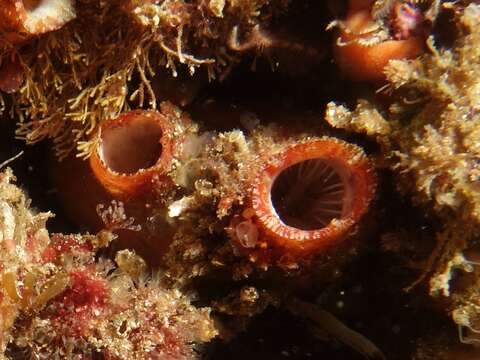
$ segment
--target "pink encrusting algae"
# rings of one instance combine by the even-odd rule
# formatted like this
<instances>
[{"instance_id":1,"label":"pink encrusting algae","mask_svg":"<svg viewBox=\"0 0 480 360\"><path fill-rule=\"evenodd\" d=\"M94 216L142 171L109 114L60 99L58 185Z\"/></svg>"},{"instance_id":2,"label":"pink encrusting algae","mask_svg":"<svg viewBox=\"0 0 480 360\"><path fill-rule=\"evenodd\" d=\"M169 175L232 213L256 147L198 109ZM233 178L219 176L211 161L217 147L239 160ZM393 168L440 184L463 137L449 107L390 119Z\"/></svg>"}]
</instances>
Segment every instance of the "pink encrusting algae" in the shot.
<instances>
[{"instance_id":1,"label":"pink encrusting algae","mask_svg":"<svg viewBox=\"0 0 480 360\"><path fill-rule=\"evenodd\" d=\"M76 354L88 358L92 352L98 352L119 359L142 359L148 352L153 357L167 355L177 359L193 357L192 343L207 341L217 334L207 309L198 309L190 305L188 299L175 290L163 287L160 274L153 276L146 273L145 262L133 253L127 252L119 253L116 258L116 264L109 260L95 258L96 250L107 245L115 237L106 235L110 230L105 230L96 235L67 235L55 234L50 237L44 226L49 214L32 215L22 192L11 183L11 174L8 170L0 175L2 221L2 254L0 258L0 310L1 324L0 343L3 352L9 342L40 358L50 358L62 355L68 358Z\"/></svg>"}]
</instances>

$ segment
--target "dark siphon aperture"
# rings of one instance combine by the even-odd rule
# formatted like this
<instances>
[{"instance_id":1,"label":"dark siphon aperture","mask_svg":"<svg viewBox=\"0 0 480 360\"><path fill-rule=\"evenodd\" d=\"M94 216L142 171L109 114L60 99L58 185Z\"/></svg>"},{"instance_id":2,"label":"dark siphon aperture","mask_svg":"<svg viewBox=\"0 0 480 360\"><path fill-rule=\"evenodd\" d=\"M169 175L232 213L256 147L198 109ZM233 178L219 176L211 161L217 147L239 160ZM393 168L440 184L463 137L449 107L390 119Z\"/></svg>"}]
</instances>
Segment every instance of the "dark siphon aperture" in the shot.
<instances>
[{"instance_id":1,"label":"dark siphon aperture","mask_svg":"<svg viewBox=\"0 0 480 360\"><path fill-rule=\"evenodd\" d=\"M162 129L158 123L152 122L150 118L136 117L123 126L107 128L102 135L101 157L107 166L113 171L124 174L132 174L142 169L146 169L155 165L160 157L162 152L162 147L160 142L162 135Z\"/></svg>"},{"instance_id":2,"label":"dark siphon aperture","mask_svg":"<svg viewBox=\"0 0 480 360\"><path fill-rule=\"evenodd\" d=\"M310 159L293 165L282 171L274 181L271 192L272 204L281 220L287 225L303 230L316 230L327 226L331 220L342 216L345 190L345 186L340 175L335 168L323 159Z\"/></svg>"}]
</instances>

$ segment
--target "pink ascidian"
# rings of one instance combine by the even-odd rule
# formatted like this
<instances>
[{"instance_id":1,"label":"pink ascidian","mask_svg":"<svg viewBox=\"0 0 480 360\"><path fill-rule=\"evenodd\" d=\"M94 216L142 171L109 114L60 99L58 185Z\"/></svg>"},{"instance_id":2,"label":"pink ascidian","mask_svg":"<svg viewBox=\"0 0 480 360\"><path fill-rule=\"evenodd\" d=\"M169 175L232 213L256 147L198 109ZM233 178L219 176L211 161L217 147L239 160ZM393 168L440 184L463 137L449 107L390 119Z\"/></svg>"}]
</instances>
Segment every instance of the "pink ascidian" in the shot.
<instances>
[{"instance_id":1,"label":"pink ascidian","mask_svg":"<svg viewBox=\"0 0 480 360\"><path fill-rule=\"evenodd\" d=\"M337 139L325 137L308 141L288 147L263 168L251 190L248 208L238 217L234 218L231 231L235 245L240 252L249 253L254 261L257 256L263 257L268 253L268 257L280 258L286 256L293 259L299 259L320 253L325 250L341 243L351 233L362 216L367 210L376 188L376 177L372 166L360 148L356 146Z\"/></svg>"}]
</instances>

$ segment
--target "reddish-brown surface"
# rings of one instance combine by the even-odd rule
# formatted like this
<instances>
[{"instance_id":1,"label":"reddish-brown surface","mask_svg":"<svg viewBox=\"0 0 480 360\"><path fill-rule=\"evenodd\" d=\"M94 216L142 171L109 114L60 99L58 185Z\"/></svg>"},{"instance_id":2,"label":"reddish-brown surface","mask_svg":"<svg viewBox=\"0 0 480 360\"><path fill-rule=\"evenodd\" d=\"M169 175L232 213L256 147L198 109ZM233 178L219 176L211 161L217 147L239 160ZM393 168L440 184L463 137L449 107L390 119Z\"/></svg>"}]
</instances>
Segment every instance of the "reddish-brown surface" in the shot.
<instances>
[{"instance_id":1,"label":"reddish-brown surface","mask_svg":"<svg viewBox=\"0 0 480 360\"><path fill-rule=\"evenodd\" d=\"M334 49L335 61L346 76L352 80L357 81L367 81L380 82L385 80L384 69L390 60L399 59L408 59L416 57L421 53L423 46L423 39L418 36L413 36L403 40L389 40L377 43L375 42L370 45L363 45L361 41L368 41L371 32L366 31L374 26L371 16L369 8L365 8L363 4L353 2L348 13L347 17L344 22L345 28L340 30L339 39L343 45L335 44Z\"/></svg>"},{"instance_id":2,"label":"reddish-brown surface","mask_svg":"<svg viewBox=\"0 0 480 360\"><path fill-rule=\"evenodd\" d=\"M12 44L17 44L22 43L35 36L59 29L65 25L66 23L74 18L74 10L71 0L65 0L61 2L46 1L16 0L2 0L0 7L0 29L3 33L5 39ZM44 7L37 12L36 12L40 7Z\"/></svg>"},{"instance_id":3,"label":"reddish-brown surface","mask_svg":"<svg viewBox=\"0 0 480 360\"><path fill-rule=\"evenodd\" d=\"M7 0L2 2L0 9L0 28L6 32L6 36L7 40L13 43L18 43L23 41L24 37L20 33L23 28L23 24L26 18L26 14L25 10L23 6L23 2L19 0Z\"/></svg>"},{"instance_id":4,"label":"reddish-brown surface","mask_svg":"<svg viewBox=\"0 0 480 360\"><path fill-rule=\"evenodd\" d=\"M116 198L108 193L100 184L94 176L88 162L72 156L60 162L52 158L51 169L52 179L62 206L63 214L83 232L95 233L106 227L96 209L99 204L107 206ZM112 246L115 250L129 248L134 250L152 265L159 264L162 256L170 244L173 231L165 221L160 221L159 217L155 216L155 223L150 226L146 224L148 218L152 214L144 198L131 198L124 204L127 217L135 217L135 225L142 225L140 232L127 229L118 229L114 231L119 237Z\"/></svg>"},{"instance_id":5,"label":"reddish-brown surface","mask_svg":"<svg viewBox=\"0 0 480 360\"><path fill-rule=\"evenodd\" d=\"M17 56L12 56L11 58L6 60L0 67L0 90L8 93L12 93L18 90L21 86L24 81L24 70Z\"/></svg>"}]
</instances>

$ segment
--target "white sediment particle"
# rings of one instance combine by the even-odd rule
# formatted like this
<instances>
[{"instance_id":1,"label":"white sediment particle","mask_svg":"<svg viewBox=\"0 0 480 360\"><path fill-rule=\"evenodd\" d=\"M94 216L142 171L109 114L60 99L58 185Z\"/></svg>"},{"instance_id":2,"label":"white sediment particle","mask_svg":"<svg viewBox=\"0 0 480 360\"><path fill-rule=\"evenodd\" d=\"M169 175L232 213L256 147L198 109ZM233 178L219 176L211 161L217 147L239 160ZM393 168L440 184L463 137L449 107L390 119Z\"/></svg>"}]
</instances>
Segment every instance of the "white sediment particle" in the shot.
<instances>
[{"instance_id":1,"label":"white sediment particle","mask_svg":"<svg viewBox=\"0 0 480 360\"><path fill-rule=\"evenodd\" d=\"M440 293L446 297L450 296L450 281L453 274L453 270L458 268L462 269L467 272L473 271L472 267L465 258L461 252L457 252L452 259L448 262L444 271L433 276L430 281L430 293L433 295Z\"/></svg>"},{"instance_id":2,"label":"white sediment particle","mask_svg":"<svg viewBox=\"0 0 480 360\"><path fill-rule=\"evenodd\" d=\"M223 10L225 6L225 0L211 0L209 4L209 7L213 14L217 17L223 17Z\"/></svg>"},{"instance_id":3,"label":"white sediment particle","mask_svg":"<svg viewBox=\"0 0 480 360\"><path fill-rule=\"evenodd\" d=\"M14 236L15 230L15 219L13 211L11 207L5 201L0 201L0 242L4 240L12 240Z\"/></svg>"},{"instance_id":4,"label":"white sediment particle","mask_svg":"<svg viewBox=\"0 0 480 360\"><path fill-rule=\"evenodd\" d=\"M194 200L192 197L184 197L172 203L168 208L168 216L171 218L175 218L179 216L188 208L189 208Z\"/></svg>"},{"instance_id":5,"label":"white sediment particle","mask_svg":"<svg viewBox=\"0 0 480 360\"><path fill-rule=\"evenodd\" d=\"M25 10L26 18L24 24L25 28L31 33L42 33L58 29L68 22L74 19L76 15L73 1L69 0L47 0L41 2L31 10Z\"/></svg>"}]
</instances>

